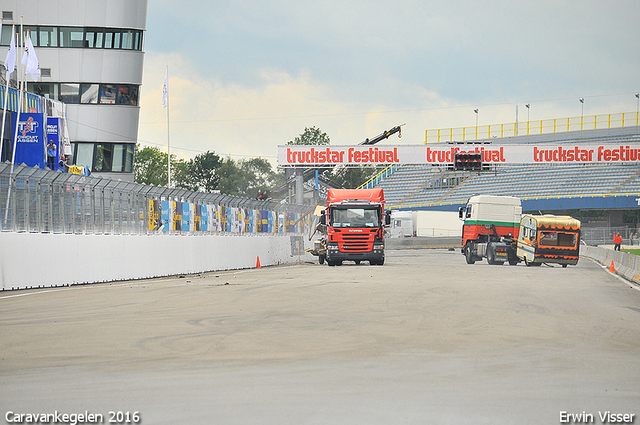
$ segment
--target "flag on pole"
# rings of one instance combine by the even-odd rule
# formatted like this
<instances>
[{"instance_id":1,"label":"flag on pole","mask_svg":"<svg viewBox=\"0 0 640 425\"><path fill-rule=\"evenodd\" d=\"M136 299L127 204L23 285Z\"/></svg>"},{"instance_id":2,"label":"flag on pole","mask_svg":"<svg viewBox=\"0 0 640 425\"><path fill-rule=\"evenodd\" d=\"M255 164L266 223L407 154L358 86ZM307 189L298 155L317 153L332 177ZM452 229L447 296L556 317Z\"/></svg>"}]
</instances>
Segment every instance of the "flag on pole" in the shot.
<instances>
[{"instance_id":1,"label":"flag on pole","mask_svg":"<svg viewBox=\"0 0 640 425\"><path fill-rule=\"evenodd\" d=\"M16 56L15 35L15 31L12 31L12 36L9 49L6 56L5 60L6 74L6 80L9 81L9 76L15 70Z\"/></svg>"},{"instance_id":2,"label":"flag on pole","mask_svg":"<svg viewBox=\"0 0 640 425\"><path fill-rule=\"evenodd\" d=\"M27 38L25 50L25 54L22 60L22 64L26 66L26 72L30 74L31 78L35 81L39 80L41 73L39 65L32 42L30 36L30 31L27 31Z\"/></svg>"},{"instance_id":3,"label":"flag on pole","mask_svg":"<svg viewBox=\"0 0 640 425\"><path fill-rule=\"evenodd\" d=\"M165 77L163 87L162 101L163 107L167 108L168 96L168 68L167 68L165 73Z\"/></svg>"}]
</instances>

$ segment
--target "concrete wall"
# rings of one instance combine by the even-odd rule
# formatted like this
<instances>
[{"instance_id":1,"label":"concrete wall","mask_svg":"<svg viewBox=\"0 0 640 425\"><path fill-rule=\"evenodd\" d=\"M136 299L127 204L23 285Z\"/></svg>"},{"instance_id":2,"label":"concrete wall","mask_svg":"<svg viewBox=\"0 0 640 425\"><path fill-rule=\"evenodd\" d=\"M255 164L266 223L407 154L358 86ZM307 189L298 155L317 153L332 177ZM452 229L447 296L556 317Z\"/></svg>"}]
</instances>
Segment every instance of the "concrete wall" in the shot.
<instances>
[{"instance_id":1,"label":"concrete wall","mask_svg":"<svg viewBox=\"0 0 640 425\"><path fill-rule=\"evenodd\" d=\"M79 235L23 233L0 233L0 290L46 287L137 279L220 270L251 268L255 267L259 256L261 266L298 262L298 255L292 256L291 234L273 236L269 235L191 235L187 236L161 235L140 236L136 235ZM306 253L300 258L311 262L316 258Z\"/></svg>"},{"instance_id":2,"label":"concrete wall","mask_svg":"<svg viewBox=\"0 0 640 425\"><path fill-rule=\"evenodd\" d=\"M640 256L625 253L602 247L586 246L582 246L580 252L581 256L585 256L593 259L605 266L610 267L612 261L613 261L616 272L621 276L637 284L640 284Z\"/></svg>"}]
</instances>

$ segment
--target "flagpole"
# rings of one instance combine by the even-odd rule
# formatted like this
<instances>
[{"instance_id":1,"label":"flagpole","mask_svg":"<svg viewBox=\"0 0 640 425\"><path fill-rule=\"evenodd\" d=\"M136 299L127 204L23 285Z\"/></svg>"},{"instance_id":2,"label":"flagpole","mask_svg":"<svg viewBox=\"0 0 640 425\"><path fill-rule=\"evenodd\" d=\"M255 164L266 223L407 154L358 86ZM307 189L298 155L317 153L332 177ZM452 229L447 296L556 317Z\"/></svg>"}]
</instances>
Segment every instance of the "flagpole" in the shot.
<instances>
[{"instance_id":1,"label":"flagpole","mask_svg":"<svg viewBox=\"0 0 640 425\"><path fill-rule=\"evenodd\" d=\"M170 118L169 110L169 106L168 83L168 64L166 67L165 89L166 93L166 105L167 127L167 136L168 158L167 162L168 176L168 187L171 187L171 161L170 138L170 123L169 116Z\"/></svg>"},{"instance_id":2,"label":"flagpole","mask_svg":"<svg viewBox=\"0 0 640 425\"><path fill-rule=\"evenodd\" d=\"M3 109L2 128L0 138L0 161L1 163L2 151L3 153L4 138L6 119L6 114L8 102L9 86L10 80L10 76L14 69L9 70L7 67L6 74L6 83ZM13 46L14 50L14 56L15 54L15 43L13 43L15 38L15 23L12 27L12 39L10 45L10 51ZM10 55L10 52L7 53L7 59ZM5 61L5 67L7 66L6 59ZM15 67L15 58L14 63L13 67Z\"/></svg>"},{"instance_id":3,"label":"flagpole","mask_svg":"<svg viewBox=\"0 0 640 425\"><path fill-rule=\"evenodd\" d=\"M26 100L26 92L25 88L26 82L26 66L21 62L24 60L26 41L24 34L23 23L23 16L21 16L20 23L20 36L19 38L21 45L19 49L22 53L22 57L20 62L25 69L24 75L23 77L22 72L17 73L20 75L19 93L20 97L24 95ZM23 102L21 107L24 107L25 102Z\"/></svg>"},{"instance_id":4,"label":"flagpole","mask_svg":"<svg viewBox=\"0 0 640 425\"><path fill-rule=\"evenodd\" d=\"M10 180L13 176L15 161L17 144L18 130L20 122L20 118L22 106L22 96L19 90L18 97L17 114L14 138L13 142L12 157L10 173ZM9 206L10 201L11 197L11 190L12 186L10 181L9 183L6 206L5 209L4 223L3 228L6 228L8 216ZM17 76L20 80L20 72L19 70ZM26 67L25 69L25 80L26 78ZM22 49L18 49L19 52Z\"/></svg>"}]
</instances>

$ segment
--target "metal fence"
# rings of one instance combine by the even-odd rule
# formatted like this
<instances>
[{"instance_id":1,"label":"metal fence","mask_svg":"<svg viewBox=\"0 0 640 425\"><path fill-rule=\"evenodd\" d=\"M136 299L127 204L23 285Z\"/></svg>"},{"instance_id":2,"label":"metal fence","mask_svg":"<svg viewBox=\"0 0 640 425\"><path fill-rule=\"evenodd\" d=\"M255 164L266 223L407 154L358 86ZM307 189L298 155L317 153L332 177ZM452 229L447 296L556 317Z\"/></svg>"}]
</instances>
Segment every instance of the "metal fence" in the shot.
<instances>
[{"instance_id":1,"label":"metal fence","mask_svg":"<svg viewBox=\"0 0 640 425\"><path fill-rule=\"evenodd\" d=\"M636 233L636 229L628 227L597 227L593 228L589 227L581 229L581 238L586 244L594 246L601 245L613 245L613 237L614 233L620 234L623 238L623 245L639 245L639 239L640 233Z\"/></svg>"},{"instance_id":2,"label":"metal fence","mask_svg":"<svg viewBox=\"0 0 640 425\"><path fill-rule=\"evenodd\" d=\"M160 187L120 181L105 178L64 173L21 165L14 166L6 163L0 165L0 230L12 232L87 234L123 234L140 235L158 233L151 224L154 219L150 201L170 201L201 205L215 206L221 213L225 226L211 227L208 231L226 231L261 233L267 231L271 233L304 232L310 227L309 218L304 216L310 206L283 204L273 201L264 201L228 195L188 191L184 189ZM232 210L244 217L253 217L261 224L264 219L264 227L256 225L250 227L236 224L232 230L227 224L227 212Z\"/></svg>"}]
</instances>

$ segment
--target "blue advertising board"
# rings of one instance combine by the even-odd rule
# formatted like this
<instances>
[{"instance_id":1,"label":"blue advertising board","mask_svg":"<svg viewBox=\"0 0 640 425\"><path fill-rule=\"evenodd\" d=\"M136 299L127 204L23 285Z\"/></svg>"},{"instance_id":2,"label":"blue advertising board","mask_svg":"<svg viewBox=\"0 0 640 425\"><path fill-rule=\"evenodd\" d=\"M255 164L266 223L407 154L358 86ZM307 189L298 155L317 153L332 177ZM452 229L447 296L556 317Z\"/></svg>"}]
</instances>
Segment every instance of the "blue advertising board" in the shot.
<instances>
[{"instance_id":1,"label":"blue advertising board","mask_svg":"<svg viewBox=\"0 0 640 425\"><path fill-rule=\"evenodd\" d=\"M54 164L55 164L54 169L55 170L59 169L59 164L58 164L60 156L61 148L59 141L60 141L59 134L60 124L60 118L47 117L47 141L53 141L54 145L56 148L56 154Z\"/></svg>"},{"instance_id":2,"label":"blue advertising board","mask_svg":"<svg viewBox=\"0 0 640 425\"><path fill-rule=\"evenodd\" d=\"M15 160L15 164L24 164L31 167L36 166L42 168L46 167L45 139L45 128L43 124L43 114L39 113L21 113L17 129L18 130L16 143Z\"/></svg>"},{"instance_id":3,"label":"blue advertising board","mask_svg":"<svg viewBox=\"0 0 640 425\"><path fill-rule=\"evenodd\" d=\"M172 231L172 220L173 216L170 201L161 201L161 223L162 221L161 230L164 231Z\"/></svg>"}]
</instances>

